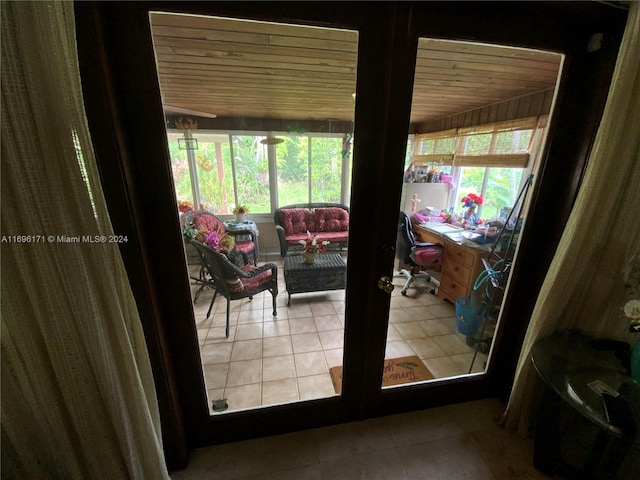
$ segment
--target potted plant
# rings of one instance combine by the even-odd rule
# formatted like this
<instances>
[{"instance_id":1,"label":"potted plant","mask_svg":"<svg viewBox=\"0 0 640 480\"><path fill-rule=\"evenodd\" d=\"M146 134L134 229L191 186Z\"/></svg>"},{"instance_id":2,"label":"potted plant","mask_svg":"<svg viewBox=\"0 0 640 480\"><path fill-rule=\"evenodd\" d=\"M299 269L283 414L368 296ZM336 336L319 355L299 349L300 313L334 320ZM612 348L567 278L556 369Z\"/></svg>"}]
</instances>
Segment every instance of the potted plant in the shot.
<instances>
[{"instance_id":1,"label":"potted plant","mask_svg":"<svg viewBox=\"0 0 640 480\"><path fill-rule=\"evenodd\" d=\"M242 222L246 221L249 210L247 206L239 205L233 209L233 212L236 216L236 221L238 222Z\"/></svg>"},{"instance_id":2,"label":"potted plant","mask_svg":"<svg viewBox=\"0 0 640 480\"><path fill-rule=\"evenodd\" d=\"M318 235L312 235L307 230L307 239L298 241L304 246L302 256L306 263L314 263L316 255L318 251L323 252L325 251L325 247L331 242L326 241L322 241Z\"/></svg>"}]
</instances>

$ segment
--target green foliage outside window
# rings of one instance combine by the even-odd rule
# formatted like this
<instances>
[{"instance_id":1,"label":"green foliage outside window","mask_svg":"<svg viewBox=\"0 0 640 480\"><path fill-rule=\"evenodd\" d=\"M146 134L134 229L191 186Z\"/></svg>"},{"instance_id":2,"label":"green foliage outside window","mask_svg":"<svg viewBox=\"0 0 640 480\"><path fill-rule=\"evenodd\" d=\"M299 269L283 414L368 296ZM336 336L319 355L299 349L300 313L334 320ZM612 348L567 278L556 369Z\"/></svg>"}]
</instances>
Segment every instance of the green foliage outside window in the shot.
<instances>
[{"instance_id":1,"label":"green foliage outside window","mask_svg":"<svg viewBox=\"0 0 640 480\"><path fill-rule=\"evenodd\" d=\"M259 142L265 137L246 135L235 135L234 140L235 170L238 203L249 207L249 211L253 213L269 213L271 209L270 198L267 147Z\"/></svg>"},{"instance_id":2,"label":"green foliage outside window","mask_svg":"<svg viewBox=\"0 0 640 480\"><path fill-rule=\"evenodd\" d=\"M186 200L193 201L192 197L191 182L189 174L189 168L187 158L186 151L178 149L178 141L169 141L169 146L171 161L171 165L176 195L178 200Z\"/></svg>"},{"instance_id":3,"label":"green foliage outside window","mask_svg":"<svg viewBox=\"0 0 640 480\"><path fill-rule=\"evenodd\" d=\"M340 202L342 179L342 137L311 137L311 162L309 162L309 136L286 136L278 135L286 141L276 145L276 161L278 197L279 205L310 202ZM202 134L198 140L198 150L193 152L200 197L199 205L216 214L230 214L235 205L235 201L231 150L228 141L207 141L207 135ZM271 209L268 147L260 143L264 136L248 135L232 135L237 198L239 203L248 207L251 213L269 213ZM187 151L179 149L177 137L171 133L169 141L171 164L177 199L193 201ZM309 190L309 178L311 178L311 194Z\"/></svg>"},{"instance_id":4,"label":"green foliage outside window","mask_svg":"<svg viewBox=\"0 0 640 480\"><path fill-rule=\"evenodd\" d=\"M284 136L284 142L276 146L278 181L278 201L279 205L287 205L299 203L303 203L308 201L308 137L304 136Z\"/></svg>"},{"instance_id":5,"label":"green foliage outside window","mask_svg":"<svg viewBox=\"0 0 640 480\"><path fill-rule=\"evenodd\" d=\"M311 201L316 202L324 202L339 203L341 194L342 157L341 158L342 140L339 138L317 137L312 139L312 147L311 174L312 182Z\"/></svg>"}]
</instances>

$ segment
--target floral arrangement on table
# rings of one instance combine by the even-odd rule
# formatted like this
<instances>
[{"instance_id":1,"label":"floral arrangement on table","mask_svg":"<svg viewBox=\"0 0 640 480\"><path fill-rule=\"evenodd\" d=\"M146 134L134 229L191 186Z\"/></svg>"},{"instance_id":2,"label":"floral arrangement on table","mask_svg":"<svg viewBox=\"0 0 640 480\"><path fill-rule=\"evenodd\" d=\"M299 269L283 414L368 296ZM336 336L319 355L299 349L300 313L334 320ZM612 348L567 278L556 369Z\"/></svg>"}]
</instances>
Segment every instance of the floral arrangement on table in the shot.
<instances>
[{"instance_id":1,"label":"floral arrangement on table","mask_svg":"<svg viewBox=\"0 0 640 480\"><path fill-rule=\"evenodd\" d=\"M479 216L475 211L476 207L483 204L483 200L481 196L471 193L469 193L460 200L466 208L467 206L467 210L464 214L464 219L469 225L473 226L483 223Z\"/></svg>"},{"instance_id":2,"label":"floral arrangement on table","mask_svg":"<svg viewBox=\"0 0 640 480\"><path fill-rule=\"evenodd\" d=\"M327 241L322 241L318 235L311 235L309 231L307 231L307 238L303 240L299 240L299 243L304 246L304 252L309 253L317 253L318 251L323 252L325 251L325 247L331 242Z\"/></svg>"},{"instance_id":3,"label":"floral arrangement on table","mask_svg":"<svg viewBox=\"0 0 640 480\"><path fill-rule=\"evenodd\" d=\"M249 213L249 209L247 206L239 205L233 209L233 214L238 215L245 215Z\"/></svg>"},{"instance_id":4,"label":"floral arrangement on table","mask_svg":"<svg viewBox=\"0 0 640 480\"><path fill-rule=\"evenodd\" d=\"M469 193L461 199L461 203L463 203L464 207L468 207L466 208L478 206L483 204L483 200L481 196L471 193Z\"/></svg>"},{"instance_id":5,"label":"floral arrangement on table","mask_svg":"<svg viewBox=\"0 0 640 480\"><path fill-rule=\"evenodd\" d=\"M235 245L235 241L234 237L225 233L220 237L217 232L211 231L206 234L204 238L204 242L208 247L217 252L228 253L232 251Z\"/></svg>"},{"instance_id":6,"label":"floral arrangement on table","mask_svg":"<svg viewBox=\"0 0 640 480\"><path fill-rule=\"evenodd\" d=\"M195 211L193 207L193 204L189 201L179 201L178 204L178 208L181 213L192 213Z\"/></svg>"}]
</instances>

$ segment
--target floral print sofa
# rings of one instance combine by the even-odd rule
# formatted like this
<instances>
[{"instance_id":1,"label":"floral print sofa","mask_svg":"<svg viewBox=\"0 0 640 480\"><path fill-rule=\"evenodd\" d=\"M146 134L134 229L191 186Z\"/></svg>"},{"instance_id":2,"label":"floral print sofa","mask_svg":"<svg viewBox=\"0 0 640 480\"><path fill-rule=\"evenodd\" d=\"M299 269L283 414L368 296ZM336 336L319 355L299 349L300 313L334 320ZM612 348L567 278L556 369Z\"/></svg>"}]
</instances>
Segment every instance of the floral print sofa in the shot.
<instances>
[{"instance_id":1,"label":"floral print sofa","mask_svg":"<svg viewBox=\"0 0 640 480\"><path fill-rule=\"evenodd\" d=\"M304 248L298 241L307 239L307 232L313 235L318 235L320 239L331 242L326 246L326 250L339 251L347 249L349 224L349 208L345 205L333 203L308 203L283 206L274 211L274 221L280 245L280 250L283 257L294 254L300 254Z\"/></svg>"}]
</instances>

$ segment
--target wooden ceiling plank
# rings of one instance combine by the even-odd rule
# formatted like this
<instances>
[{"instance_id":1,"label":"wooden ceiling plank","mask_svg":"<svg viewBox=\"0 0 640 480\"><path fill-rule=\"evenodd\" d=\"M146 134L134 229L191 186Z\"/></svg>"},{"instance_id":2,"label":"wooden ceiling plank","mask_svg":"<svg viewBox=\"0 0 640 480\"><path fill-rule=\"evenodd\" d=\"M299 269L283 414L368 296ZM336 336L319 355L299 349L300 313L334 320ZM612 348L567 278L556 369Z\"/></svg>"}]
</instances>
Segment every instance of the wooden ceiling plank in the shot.
<instances>
[{"instance_id":1,"label":"wooden ceiling plank","mask_svg":"<svg viewBox=\"0 0 640 480\"><path fill-rule=\"evenodd\" d=\"M164 82L183 82L191 84L195 84L208 85L214 83L228 83L231 81L237 85L244 85L248 86L260 83L266 85L281 86L285 88L322 89L327 88L344 89L355 90L355 84L353 79L346 80L337 78L323 80L317 78L293 77L289 78L269 76L265 77L258 74L244 74L241 76L236 75L232 72L220 72L216 74L205 75L198 73L199 71L193 69L192 73L184 75L172 71L164 72L160 72ZM292 78L296 78L296 83L292 82Z\"/></svg>"},{"instance_id":2,"label":"wooden ceiling plank","mask_svg":"<svg viewBox=\"0 0 640 480\"><path fill-rule=\"evenodd\" d=\"M559 54L554 52L493 44L469 42L463 41L452 41L422 37L418 41L419 50L430 50L454 53L468 53L480 55L495 55L502 58L539 58L543 61L554 62Z\"/></svg>"},{"instance_id":3,"label":"wooden ceiling plank","mask_svg":"<svg viewBox=\"0 0 640 480\"><path fill-rule=\"evenodd\" d=\"M347 41L333 40L323 37L299 37L274 34L250 33L234 31L195 29L180 27L153 27L153 38L177 38L210 41L216 41L231 44L254 44L266 46L279 46L355 52L357 51L357 41Z\"/></svg>"},{"instance_id":4,"label":"wooden ceiling plank","mask_svg":"<svg viewBox=\"0 0 640 480\"><path fill-rule=\"evenodd\" d=\"M255 61L250 63L252 69L275 70L279 69L284 70L309 70L320 71L325 70L339 73L355 75L355 66L334 66L319 64L306 64L279 62ZM246 68L246 62L241 59L202 57L168 56L160 53L156 58L164 62L171 62L175 64L203 64L210 65L212 69L219 66L236 67L242 67ZM173 59L166 57L173 57Z\"/></svg>"},{"instance_id":5,"label":"wooden ceiling plank","mask_svg":"<svg viewBox=\"0 0 640 480\"><path fill-rule=\"evenodd\" d=\"M428 65L432 62L441 62L443 61L455 63L472 63L485 64L490 66L498 64L506 67L519 68L526 68L543 71L556 72L560 64L559 60L555 63L546 62L539 59L519 59L503 58L495 56L468 54L457 54L453 55L446 52L435 52L431 51L425 52L418 50L418 54L416 61L418 65Z\"/></svg>"},{"instance_id":6,"label":"wooden ceiling plank","mask_svg":"<svg viewBox=\"0 0 640 480\"><path fill-rule=\"evenodd\" d=\"M230 59L237 62L260 63L289 64L295 65L320 64L328 66L343 67L353 68L355 65L355 58L333 57L335 58L320 58L313 56L298 55L296 56L275 54L253 54L245 53L239 54L235 52L212 52L203 50L175 47L173 52L165 53L157 51L157 55L177 55L183 57L181 61L187 63L190 57L205 58Z\"/></svg>"},{"instance_id":7,"label":"wooden ceiling plank","mask_svg":"<svg viewBox=\"0 0 640 480\"><path fill-rule=\"evenodd\" d=\"M270 34L277 32L291 36L318 38L328 38L333 40L350 41L357 37L357 32L352 30L335 28L317 27L283 23L255 21L220 17L193 15L184 15L178 14L172 15L151 13L151 23L154 29L161 27L180 27L192 29L209 29Z\"/></svg>"},{"instance_id":8,"label":"wooden ceiling plank","mask_svg":"<svg viewBox=\"0 0 640 480\"><path fill-rule=\"evenodd\" d=\"M153 37L156 48L161 47L191 48L200 49L213 52L221 52L263 54L272 54L277 50L278 54L296 56L309 54L309 50L296 47L292 47L278 46L277 49L271 46L251 44L229 43L230 42L177 38ZM357 51L352 49L339 51L337 50L323 50L317 48L313 50L313 56L317 58L335 58L340 57L353 59L354 63L357 56Z\"/></svg>"},{"instance_id":9,"label":"wooden ceiling plank","mask_svg":"<svg viewBox=\"0 0 640 480\"><path fill-rule=\"evenodd\" d=\"M545 73L539 69L524 67L515 67L505 64L501 65L489 64L477 62L459 62L451 60L434 60L427 63L417 63L416 70L424 69L431 70L441 69L447 71L455 71L459 70L466 71L508 73L525 76ZM552 75L547 72L547 76L555 76L556 69Z\"/></svg>"}]
</instances>

